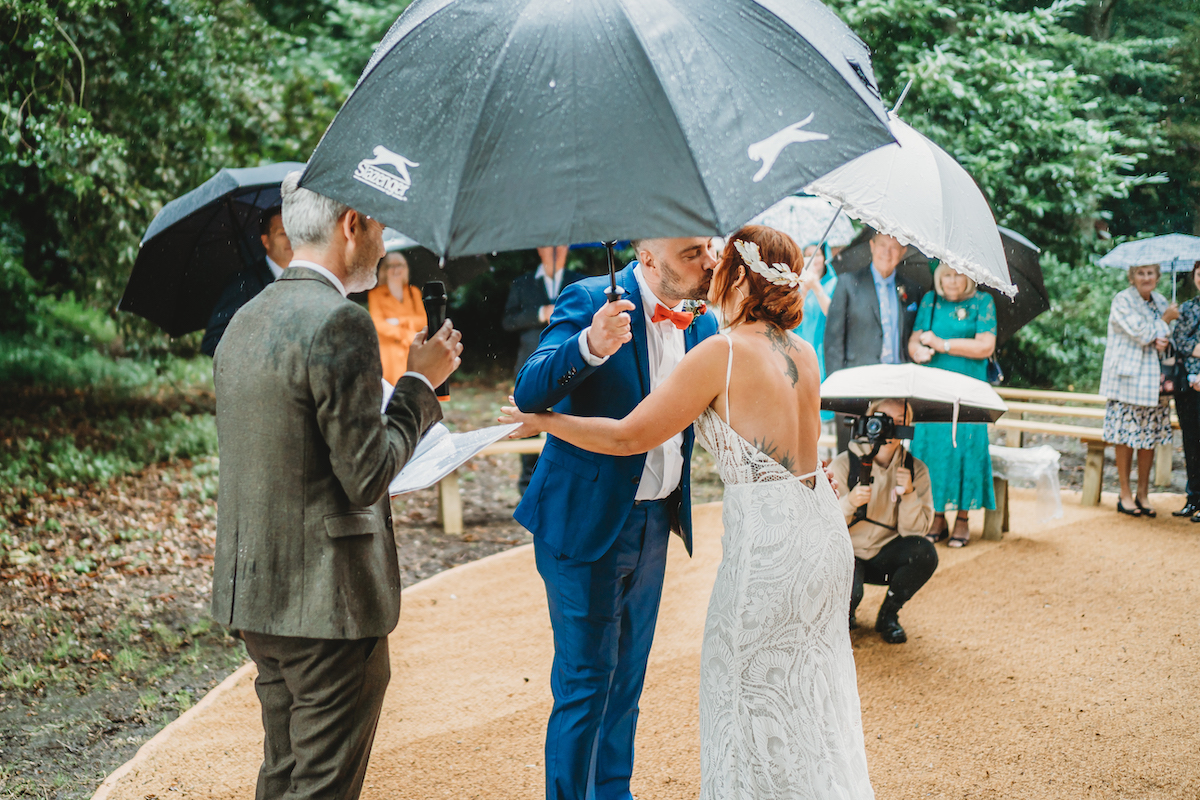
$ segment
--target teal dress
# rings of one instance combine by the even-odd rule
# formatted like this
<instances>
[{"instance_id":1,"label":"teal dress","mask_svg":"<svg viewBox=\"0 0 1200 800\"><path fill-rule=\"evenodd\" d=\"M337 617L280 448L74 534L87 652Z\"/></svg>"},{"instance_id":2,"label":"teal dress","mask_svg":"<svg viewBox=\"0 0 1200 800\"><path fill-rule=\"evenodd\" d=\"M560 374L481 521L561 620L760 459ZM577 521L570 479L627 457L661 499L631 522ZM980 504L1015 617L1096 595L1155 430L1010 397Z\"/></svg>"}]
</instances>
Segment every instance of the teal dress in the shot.
<instances>
[{"instance_id":1,"label":"teal dress","mask_svg":"<svg viewBox=\"0 0 1200 800\"><path fill-rule=\"evenodd\" d=\"M948 513L961 510L994 509L995 505L987 425L979 423L957 425L957 447L952 444L952 425L948 423L917 423L911 452L928 466L933 492L935 513ZM914 332L930 330L941 339L971 339L978 333L997 333L995 305L990 295L979 291L966 300L953 303L928 290L923 297L913 328ZM987 359L975 359L937 352L927 365L983 380L987 380Z\"/></svg>"},{"instance_id":2,"label":"teal dress","mask_svg":"<svg viewBox=\"0 0 1200 800\"><path fill-rule=\"evenodd\" d=\"M818 358L820 377L823 382L826 376L825 366L824 339L827 317L821 308L815 293L808 291L803 304L803 314L801 324L793 331L799 336L814 347ZM832 266L827 264L820 284L827 296L832 297L838 281L837 275ZM821 411L821 417L824 422L834 418L833 412Z\"/></svg>"}]
</instances>

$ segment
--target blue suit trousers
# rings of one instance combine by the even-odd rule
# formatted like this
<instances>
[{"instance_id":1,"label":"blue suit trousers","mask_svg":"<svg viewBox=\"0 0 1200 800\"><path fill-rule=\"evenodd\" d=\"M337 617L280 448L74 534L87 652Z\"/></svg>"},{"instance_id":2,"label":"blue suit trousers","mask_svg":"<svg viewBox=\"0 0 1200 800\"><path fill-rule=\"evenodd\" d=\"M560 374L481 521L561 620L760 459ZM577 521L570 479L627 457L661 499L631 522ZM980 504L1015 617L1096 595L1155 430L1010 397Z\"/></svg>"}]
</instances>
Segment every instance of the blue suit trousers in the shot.
<instances>
[{"instance_id":1,"label":"blue suit trousers","mask_svg":"<svg viewBox=\"0 0 1200 800\"><path fill-rule=\"evenodd\" d=\"M613 546L596 562L582 562L554 552L536 537L534 543L537 568L545 583L555 647L551 684L554 703L547 729L545 758L548 800L629 800L639 702L660 603L670 531L669 512L665 501L636 502Z\"/></svg>"}]
</instances>

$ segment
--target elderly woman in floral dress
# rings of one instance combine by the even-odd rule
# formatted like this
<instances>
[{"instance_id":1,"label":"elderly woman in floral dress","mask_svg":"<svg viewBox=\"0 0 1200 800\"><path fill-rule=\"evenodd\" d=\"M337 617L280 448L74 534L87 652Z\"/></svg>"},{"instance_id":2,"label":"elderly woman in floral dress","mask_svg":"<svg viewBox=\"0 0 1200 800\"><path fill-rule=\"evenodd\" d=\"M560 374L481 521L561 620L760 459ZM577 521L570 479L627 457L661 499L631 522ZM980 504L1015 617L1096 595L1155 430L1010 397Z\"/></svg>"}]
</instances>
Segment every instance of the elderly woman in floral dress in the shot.
<instances>
[{"instance_id":1,"label":"elderly woman in floral dress","mask_svg":"<svg viewBox=\"0 0 1200 800\"><path fill-rule=\"evenodd\" d=\"M1116 511L1133 516L1157 516L1148 501L1149 472L1155 446L1173 441L1168 398L1160 395L1160 354L1168 348L1170 332L1168 323L1180 316L1178 309L1154 290L1161 275L1159 265L1142 265L1129 269L1130 286L1117 294L1112 301L1100 391L1107 400L1103 428L1104 441L1115 445L1120 492ZM1130 475L1134 449L1137 449L1138 479L1136 497L1130 489Z\"/></svg>"}]
</instances>

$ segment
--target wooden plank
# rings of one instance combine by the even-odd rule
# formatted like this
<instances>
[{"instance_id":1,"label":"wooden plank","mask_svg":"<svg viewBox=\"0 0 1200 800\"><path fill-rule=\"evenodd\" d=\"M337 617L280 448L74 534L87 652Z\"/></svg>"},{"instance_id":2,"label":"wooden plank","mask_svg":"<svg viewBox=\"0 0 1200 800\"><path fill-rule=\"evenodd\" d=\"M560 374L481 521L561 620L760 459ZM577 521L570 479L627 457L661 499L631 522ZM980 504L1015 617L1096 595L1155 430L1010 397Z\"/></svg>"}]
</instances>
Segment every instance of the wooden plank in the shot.
<instances>
[{"instance_id":1,"label":"wooden plank","mask_svg":"<svg viewBox=\"0 0 1200 800\"><path fill-rule=\"evenodd\" d=\"M1059 436L1079 439L1085 442L1103 442L1103 430L1099 427L1090 427L1011 418L1004 416L994 423L997 430L1007 432L1025 432L1053 436Z\"/></svg>"},{"instance_id":2,"label":"wooden plank","mask_svg":"<svg viewBox=\"0 0 1200 800\"><path fill-rule=\"evenodd\" d=\"M1156 447L1154 484L1159 487L1167 487L1171 485L1171 481L1173 468L1173 444L1161 444Z\"/></svg>"},{"instance_id":3,"label":"wooden plank","mask_svg":"<svg viewBox=\"0 0 1200 800\"><path fill-rule=\"evenodd\" d=\"M1007 526L1008 514L1008 483L1005 479L993 476L993 480L995 499L995 510L985 510L983 533L983 540L1001 540L1003 532L1008 530Z\"/></svg>"},{"instance_id":4,"label":"wooden plank","mask_svg":"<svg viewBox=\"0 0 1200 800\"><path fill-rule=\"evenodd\" d=\"M1029 414L1045 416L1062 417L1080 419L1103 420L1106 409L1094 407L1066 406L1012 401L1006 403L1010 414L1019 415L1023 418ZM1178 430L1178 417L1172 413L1172 426Z\"/></svg>"},{"instance_id":5,"label":"wooden plank","mask_svg":"<svg viewBox=\"0 0 1200 800\"><path fill-rule=\"evenodd\" d=\"M1105 453L1105 444L1101 441L1090 441L1088 445L1082 489L1081 506L1095 506L1099 504L1101 494Z\"/></svg>"},{"instance_id":6,"label":"wooden plank","mask_svg":"<svg viewBox=\"0 0 1200 800\"><path fill-rule=\"evenodd\" d=\"M1098 394L1094 394L1049 390L1023 389L1008 387L995 387L998 395L1005 399L1048 402L1072 402L1076 403L1103 406L1106 402L1106 398Z\"/></svg>"},{"instance_id":7,"label":"wooden plank","mask_svg":"<svg viewBox=\"0 0 1200 800\"><path fill-rule=\"evenodd\" d=\"M528 439L507 439L501 440L485 447L478 455L523 454L540 454L545 444L545 438L536 437Z\"/></svg>"},{"instance_id":8,"label":"wooden plank","mask_svg":"<svg viewBox=\"0 0 1200 800\"><path fill-rule=\"evenodd\" d=\"M438 485L439 501L438 519L446 534L455 535L460 535L464 532L461 495L457 470L441 480Z\"/></svg>"}]
</instances>

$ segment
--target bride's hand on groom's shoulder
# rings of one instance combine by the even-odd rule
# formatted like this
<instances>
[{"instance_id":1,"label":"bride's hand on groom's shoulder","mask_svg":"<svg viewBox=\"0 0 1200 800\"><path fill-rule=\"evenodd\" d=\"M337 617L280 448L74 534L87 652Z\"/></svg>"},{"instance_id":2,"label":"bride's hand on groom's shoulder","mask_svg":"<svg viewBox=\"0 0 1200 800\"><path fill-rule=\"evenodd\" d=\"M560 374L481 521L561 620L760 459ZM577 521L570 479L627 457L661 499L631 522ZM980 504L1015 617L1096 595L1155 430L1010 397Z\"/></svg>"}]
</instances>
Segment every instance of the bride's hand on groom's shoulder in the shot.
<instances>
[{"instance_id":1,"label":"bride's hand on groom's shoulder","mask_svg":"<svg viewBox=\"0 0 1200 800\"><path fill-rule=\"evenodd\" d=\"M501 414L497 419L499 423L504 424L518 423L522 426L508 436L512 439L528 438L542 433L544 429L539 424L541 414L523 412L517 407L514 399L511 395L508 402L513 405L501 407Z\"/></svg>"}]
</instances>

